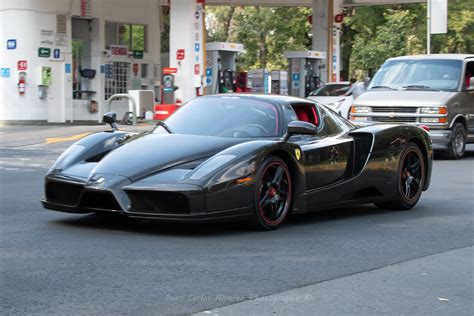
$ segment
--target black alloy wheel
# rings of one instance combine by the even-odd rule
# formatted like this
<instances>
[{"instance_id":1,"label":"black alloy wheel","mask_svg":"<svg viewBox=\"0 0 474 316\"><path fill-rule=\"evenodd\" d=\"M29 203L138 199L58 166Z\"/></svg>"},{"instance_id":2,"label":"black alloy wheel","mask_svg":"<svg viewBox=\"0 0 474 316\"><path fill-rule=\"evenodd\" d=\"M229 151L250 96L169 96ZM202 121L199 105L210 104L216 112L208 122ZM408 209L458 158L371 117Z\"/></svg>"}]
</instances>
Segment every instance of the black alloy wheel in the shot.
<instances>
[{"instance_id":1,"label":"black alloy wheel","mask_svg":"<svg viewBox=\"0 0 474 316\"><path fill-rule=\"evenodd\" d=\"M292 189L292 185L290 173L284 161L277 157L269 156L264 162L257 173L254 222L258 229L267 230L275 229L284 221L288 214L290 209Z\"/></svg>"},{"instance_id":2,"label":"black alloy wheel","mask_svg":"<svg viewBox=\"0 0 474 316\"><path fill-rule=\"evenodd\" d=\"M397 173L397 195L396 199L387 202L375 203L376 206L385 209L409 210L416 205L422 193L425 182L425 163L423 155L417 145L413 143L408 143L402 153L400 158L399 167Z\"/></svg>"}]
</instances>

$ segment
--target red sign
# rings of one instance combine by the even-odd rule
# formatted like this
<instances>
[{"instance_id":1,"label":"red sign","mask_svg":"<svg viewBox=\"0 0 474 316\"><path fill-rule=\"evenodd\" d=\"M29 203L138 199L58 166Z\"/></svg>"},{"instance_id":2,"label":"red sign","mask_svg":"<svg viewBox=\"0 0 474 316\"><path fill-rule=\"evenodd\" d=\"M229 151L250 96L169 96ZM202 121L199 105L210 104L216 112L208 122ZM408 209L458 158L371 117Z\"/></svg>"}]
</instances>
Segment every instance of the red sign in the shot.
<instances>
[{"instance_id":1,"label":"red sign","mask_svg":"<svg viewBox=\"0 0 474 316\"><path fill-rule=\"evenodd\" d=\"M194 73L195 75L199 75L200 73L200 64L195 64L194 67Z\"/></svg>"},{"instance_id":2,"label":"red sign","mask_svg":"<svg viewBox=\"0 0 474 316\"><path fill-rule=\"evenodd\" d=\"M26 71L27 69L27 61L25 60L18 60L17 65L17 69L20 71Z\"/></svg>"},{"instance_id":3,"label":"red sign","mask_svg":"<svg viewBox=\"0 0 474 316\"><path fill-rule=\"evenodd\" d=\"M164 73L162 74L173 74L177 73L177 68L163 68L162 72Z\"/></svg>"},{"instance_id":4,"label":"red sign","mask_svg":"<svg viewBox=\"0 0 474 316\"><path fill-rule=\"evenodd\" d=\"M342 23L344 18L344 15L342 14L338 14L336 15L335 16L335 23Z\"/></svg>"},{"instance_id":5,"label":"red sign","mask_svg":"<svg viewBox=\"0 0 474 316\"><path fill-rule=\"evenodd\" d=\"M185 56L185 49L178 49L176 53L176 59L179 60L184 60Z\"/></svg>"},{"instance_id":6,"label":"red sign","mask_svg":"<svg viewBox=\"0 0 474 316\"><path fill-rule=\"evenodd\" d=\"M128 51L127 46L111 45L110 46L111 55L116 56L126 56L128 55Z\"/></svg>"},{"instance_id":7,"label":"red sign","mask_svg":"<svg viewBox=\"0 0 474 316\"><path fill-rule=\"evenodd\" d=\"M133 72L136 76L138 74L139 68L139 64L135 63L133 65Z\"/></svg>"}]
</instances>

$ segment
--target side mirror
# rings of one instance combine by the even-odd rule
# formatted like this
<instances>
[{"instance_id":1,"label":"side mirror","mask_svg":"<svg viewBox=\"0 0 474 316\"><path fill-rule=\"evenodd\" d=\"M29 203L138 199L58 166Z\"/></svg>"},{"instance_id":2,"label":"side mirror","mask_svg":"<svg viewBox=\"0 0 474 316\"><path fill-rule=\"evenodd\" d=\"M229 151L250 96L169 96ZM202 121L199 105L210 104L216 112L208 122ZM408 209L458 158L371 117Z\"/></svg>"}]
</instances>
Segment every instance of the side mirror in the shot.
<instances>
[{"instance_id":1,"label":"side mirror","mask_svg":"<svg viewBox=\"0 0 474 316\"><path fill-rule=\"evenodd\" d=\"M371 79L370 77L366 77L364 80L363 84L364 86L364 88L366 91L370 83Z\"/></svg>"},{"instance_id":2,"label":"side mirror","mask_svg":"<svg viewBox=\"0 0 474 316\"><path fill-rule=\"evenodd\" d=\"M291 136L296 135L313 135L317 134L317 127L313 124L308 122L302 121L291 121L288 126L287 133L285 136L285 140L288 140Z\"/></svg>"},{"instance_id":3,"label":"side mirror","mask_svg":"<svg viewBox=\"0 0 474 316\"><path fill-rule=\"evenodd\" d=\"M103 122L110 124L111 127L113 131L117 130L116 120L117 116L118 115L114 112L108 112L103 115Z\"/></svg>"}]
</instances>

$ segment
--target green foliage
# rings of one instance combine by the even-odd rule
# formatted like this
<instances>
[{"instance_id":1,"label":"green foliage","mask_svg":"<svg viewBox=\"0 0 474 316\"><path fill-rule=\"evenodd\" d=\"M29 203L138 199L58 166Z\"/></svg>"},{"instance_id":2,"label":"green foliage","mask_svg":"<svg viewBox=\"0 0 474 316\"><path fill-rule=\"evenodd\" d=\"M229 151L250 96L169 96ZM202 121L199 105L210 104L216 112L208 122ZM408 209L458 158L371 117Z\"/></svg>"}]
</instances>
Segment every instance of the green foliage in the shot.
<instances>
[{"instance_id":1,"label":"green foliage","mask_svg":"<svg viewBox=\"0 0 474 316\"><path fill-rule=\"evenodd\" d=\"M376 70L387 58L404 55L421 54L426 53L426 4L411 4L413 5L381 6L374 6L360 7L354 10L351 16L345 19L346 28L342 39L343 53L343 58L349 63L351 76L361 79L372 70ZM474 14L472 2L465 0L449 0L448 5L448 34L432 35L431 53L474 53Z\"/></svg>"},{"instance_id":2,"label":"green foliage","mask_svg":"<svg viewBox=\"0 0 474 316\"><path fill-rule=\"evenodd\" d=\"M239 66L243 69L255 69L259 68L276 69L287 69L287 61L283 56L283 52L287 50L310 50L311 40L308 35L312 28L306 20L312 11L308 8L282 8L260 7L206 7L207 41L224 41L242 43L246 49L239 57Z\"/></svg>"}]
</instances>

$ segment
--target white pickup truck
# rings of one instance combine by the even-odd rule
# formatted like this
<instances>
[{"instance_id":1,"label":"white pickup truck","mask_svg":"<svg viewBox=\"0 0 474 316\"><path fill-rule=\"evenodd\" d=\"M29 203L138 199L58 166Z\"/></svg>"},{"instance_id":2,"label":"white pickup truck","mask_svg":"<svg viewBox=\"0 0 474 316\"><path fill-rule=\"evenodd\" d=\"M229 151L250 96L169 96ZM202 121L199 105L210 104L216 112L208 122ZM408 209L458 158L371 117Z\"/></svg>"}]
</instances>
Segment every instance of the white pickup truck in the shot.
<instances>
[{"instance_id":1,"label":"white pickup truck","mask_svg":"<svg viewBox=\"0 0 474 316\"><path fill-rule=\"evenodd\" d=\"M410 123L429 127L434 150L443 151L451 158L458 159L463 157L466 143L474 143L474 55L460 54L440 54L438 55L427 55L407 56L388 59L377 72L368 86L368 90L353 102L349 116L350 120L356 121L402 123Z\"/></svg>"}]
</instances>

